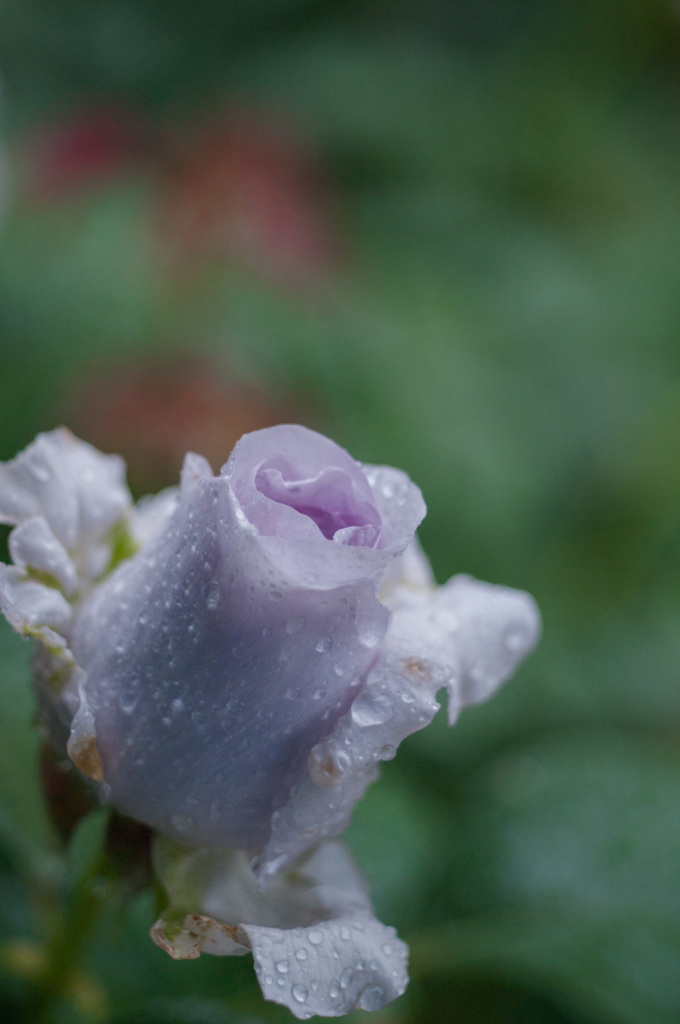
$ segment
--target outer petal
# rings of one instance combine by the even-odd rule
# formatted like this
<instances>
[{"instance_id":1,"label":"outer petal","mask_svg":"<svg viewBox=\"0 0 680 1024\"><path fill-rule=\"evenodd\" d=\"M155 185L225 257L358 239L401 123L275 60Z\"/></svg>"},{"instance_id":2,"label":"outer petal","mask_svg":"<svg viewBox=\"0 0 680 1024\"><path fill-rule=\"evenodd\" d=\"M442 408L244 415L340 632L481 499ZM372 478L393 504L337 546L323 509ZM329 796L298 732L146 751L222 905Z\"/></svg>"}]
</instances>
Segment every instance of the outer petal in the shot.
<instances>
[{"instance_id":1,"label":"outer petal","mask_svg":"<svg viewBox=\"0 0 680 1024\"><path fill-rule=\"evenodd\" d=\"M76 661L87 673L86 690L111 801L118 809L183 842L259 850L269 838L272 813L282 806L303 773L311 749L331 732L337 719L346 711L371 664L387 627L388 615L368 579L332 588L325 584L303 586L286 575L244 517L225 476L211 478L204 464L194 458L187 463L178 509L161 535L99 585L78 613L72 647Z\"/></svg>"},{"instance_id":2,"label":"outer petal","mask_svg":"<svg viewBox=\"0 0 680 1024\"><path fill-rule=\"evenodd\" d=\"M171 907L152 929L153 941L176 958L197 957L201 951L228 956L252 949L259 983L266 998L287 1006L300 1019L314 1015L339 1016L357 1008L377 1010L402 993L407 983L406 964L407 950L394 931L373 918L366 884L343 843L327 841L287 871L271 879L263 892L258 888L245 856L235 852L173 849L161 841L156 856L157 871L170 896ZM193 903L200 913L185 913Z\"/></svg>"},{"instance_id":3,"label":"outer petal","mask_svg":"<svg viewBox=\"0 0 680 1024\"><path fill-rule=\"evenodd\" d=\"M376 775L380 761L392 758L401 740L428 724L440 706L434 698L441 686L449 690L449 716L452 724L462 706L485 699L507 678L538 640L539 616L533 600L525 593L459 576L435 591L409 586L392 593L395 611L377 660L348 712L339 720L333 732L312 750L305 773L287 803L276 816L272 836L257 863L258 877L266 878L321 838L339 834L348 823L353 807Z\"/></svg>"},{"instance_id":4,"label":"outer petal","mask_svg":"<svg viewBox=\"0 0 680 1024\"><path fill-rule=\"evenodd\" d=\"M9 547L13 562L17 566L31 569L50 578L69 596L75 591L78 582L76 569L71 558L62 543L55 537L46 520L41 517L34 517L23 521L12 530L9 540Z\"/></svg>"},{"instance_id":5,"label":"outer petal","mask_svg":"<svg viewBox=\"0 0 680 1024\"><path fill-rule=\"evenodd\" d=\"M71 606L59 591L29 578L22 569L0 563L0 609L13 627L20 633L38 636L49 645L64 645L56 635L62 636L67 632L72 616Z\"/></svg>"},{"instance_id":6,"label":"outer petal","mask_svg":"<svg viewBox=\"0 0 680 1024\"><path fill-rule=\"evenodd\" d=\"M450 724L454 723L461 708L488 699L502 683L512 675L519 664L535 646L540 636L540 615L532 597L524 592L459 575L452 578L428 598L402 590L393 600L395 631L401 628L413 639L413 653L429 671L436 686L445 685L449 694L448 712Z\"/></svg>"},{"instance_id":7,"label":"outer petal","mask_svg":"<svg viewBox=\"0 0 680 1024\"><path fill-rule=\"evenodd\" d=\"M130 498L124 480L124 463L119 457L104 455L63 428L41 435L12 461L0 465L0 522L16 524L38 515L46 520L56 538L69 550L86 540L102 536L130 506Z\"/></svg>"}]
</instances>

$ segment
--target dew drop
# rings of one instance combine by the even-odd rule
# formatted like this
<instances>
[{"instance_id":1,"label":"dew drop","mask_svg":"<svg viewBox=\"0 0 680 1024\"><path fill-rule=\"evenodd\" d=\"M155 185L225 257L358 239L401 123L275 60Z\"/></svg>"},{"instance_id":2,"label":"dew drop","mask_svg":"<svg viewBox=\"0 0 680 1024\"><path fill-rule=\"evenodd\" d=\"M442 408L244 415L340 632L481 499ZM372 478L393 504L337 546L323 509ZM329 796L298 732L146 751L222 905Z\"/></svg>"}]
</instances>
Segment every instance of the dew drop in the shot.
<instances>
[{"instance_id":1,"label":"dew drop","mask_svg":"<svg viewBox=\"0 0 680 1024\"><path fill-rule=\"evenodd\" d=\"M285 632L291 635L294 635L300 632L303 628L305 624L305 619L301 616L293 616L288 619L285 624Z\"/></svg>"},{"instance_id":2,"label":"dew drop","mask_svg":"<svg viewBox=\"0 0 680 1024\"><path fill-rule=\"evenodd\" d=\"M346 968L342 973L340 979L340 984L342 988L346 988L350 986L353 980L354 975L350 968Z\"/></svg>"},{"instance_id":3,"label":"dew drop","mask_svg":"<svg viewBox=\"0 0 680 1024\"><path fill-rule=\"evenodd\" d=\"M308 937L310 944L318 946L323 942L323 935L320 931L316 930L309 931Z\"/></svg>"},{"instance_id":4,"label":"dew drop","mask_svg":"<svg viewBox=\"0 0 680 1024\"><path fill-rule=\"evenodd\" d=\"M369 649L376 647L381 641L383 637L384 631L380 624L372 622L368 622L361 625L358 630L358 640L360 644Z\"/></svg>"},{"instance_id":5,"label":"dew drop","mask_svg":"<svg viewBox=\"0 0 680 1024\"><path fill-rule=\"evenodd\" d=\"M297 960L302 962L308 959L309 953L303 946L296 951L295 955Z\"/></svg>"},{"instance_id":6,"label":"dew drop","mask_svg":"<svg viewBox=\"0 0 680 1024\"><path fill-rule=\"evenodd\" d=\"M289 970L289 964L287 960L283 959L276 962L275 967L276 971L282 974L286 974Z\"/></svg>"},{"instance_id":7,"label":"dew drop","mask_svg":"<svg viewBox=\"0 0 680 1024\"><path fill-rule=\"evenodd\" d=\"M219 584L215 581L213 581L204 588L203 594L206 606L211 609L215 609L218 605L220 600L220 591Z\"/></svg>"},{"instance_id":8,"label":"dew drop","mask_svg":"<svg viewBox=\"0 0 680 1024\"><path fill-rule=\"evenodd\" d=\"M396 748L391 745L387 744L380 748L379 755L379 759L384 761L388 761L394 759L396 752Z\"/></svg>"},{"instance_id":9,"label":"dew drop","mask_svg":"<svg viewBox=\"0 0 680 1024\"><path fill-rule=\"evenodd\" d=\"M342 927L340 931L340 938L344 941L349 941L351 938L351 934L350 930L346 927Z\"/></svg>"},{"instance_id":10,"label":"dew drop","mask_svg":"<svg viewBox=\"0 0 680 1024\"><path fill-rule=\"evenodd\" d=\"M357 1006L364 1010L376 1010L380 1008L384 1005L385 995L385 991L380 985L374 984L366 987L361 993L357 1001Z\"/></svg>"},{"instance_id":11,"label":"dew drop","mask_svg":"<svg viewBox=\"0 0 680 1024\"><path fill-rule=\"evenodd\" d=\"M294 998L297 1002L302 1003L306 1002L308 995L308 991L307 987L301 984L294 984L292 987L292 994Z\"/></svg>"},{"instance_id":12,"label":"dew drop","mask_svg":"<svg viewBox=\"0 0 680 1024\"><path fill-rule=\"evenodd\" d=\"M332 982L329 988L329 995L332 1000L337 1000L340 996L341 992L340 987L337 982Z\"/></svg>"},{"instance_id":13,"label":"dew drop","mask_svg":"<svg viewBox=\"0 0 680 1024\"><path fill-rule=\"evenodd\" d=\"M333 643L333 638L330 636L324 636L317 643L315 648L316 652L321 653L326 653L332 649Z\"/></svg>"},{"instance_id":14,"label":"dew drop","mask_svg":"<svg viewBox=\"0 0 680 1024\"><path fill-rule=\"evenodd\" d=\"M394 714L394 704L392 699L385 694L377 692L365 692L357 697L351 708L352 722L361 727L365 727L386 723Z\"/></svg>"}]
</instances>

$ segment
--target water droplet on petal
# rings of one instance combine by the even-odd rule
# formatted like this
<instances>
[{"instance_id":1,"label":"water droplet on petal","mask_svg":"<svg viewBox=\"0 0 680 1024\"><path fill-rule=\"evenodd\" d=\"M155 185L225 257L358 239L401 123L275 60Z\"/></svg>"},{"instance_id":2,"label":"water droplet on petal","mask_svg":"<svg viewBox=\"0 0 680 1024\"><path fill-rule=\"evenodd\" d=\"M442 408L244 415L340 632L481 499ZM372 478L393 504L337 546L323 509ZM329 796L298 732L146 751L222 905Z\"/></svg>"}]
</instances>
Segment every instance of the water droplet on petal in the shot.
<instances>
[{"instance_id":1,"label":"water droplet on petal","mask_svg":"<svg viewBox=\"0 0 680 1024\"><path fill-rule=\"evenodd\" d=\"M275 969L281 974L287 973L289 970L289 964L287 960L283 959L276 962Z\"/></svg>"},{"instance_id":2,"label":"water droplet on petal","mask_svg":"<svg viewBox=\"0 0 680 1024\"><path fill-rule=\"evenodd\" d=\"M353 972L350 968L346 968L342 973L340 980L340 984L342 988L347 988L352 982L354 977Z\"/></svg>"},{"instance_id":3,"label":"water droplet on petal","mask_svg":"<svg viewBox=\"0 0 680 1024\"><path fill-rule=\"evenodd\" d=\"M353 723L361 727L366 727L387 722L392 716L394 712L394 704L391 698L384 693L365 691L358 696L351 707L351 714Z\"/></svg>"},{"instance_id":4,"label":"water droplet on petal","mask_svg":"<svg viewBox=\"0 0 680 1024\"><path fill-rule=\"evenodd\" d=\"M308 938L312 945L320 945L323 941L323 935L320 931L316 930L309 931Z\"/></svg>"},{"instance_id":5,"label":"water droplet on petal","mask_svg":"<svg viewBox=\"0 0 680 1024\"><path fill-rule=\"evenodd\" d=\"M320 639L316 645L315 650L319 653L325 653L331 650L333 643L333 638L330 636L325 636Z\"/></svg>"},{"instance_id":6,"label":"water droplet on petal","mask_svg":"<svg viewBox=\"0 0 680 1024\"><path fill-rule=\"evenodd\" d=\"M341 992L340 987L337 982L332 982L329 988L329 995L332 1000L337 1000L340 996Z\"/></svg>"},{"instance_id":7,"label":"water droplet on petal","mask_svg":"<svg viewBox=\"0 0 680 1024\"><path fill-rule=\"evenodd\" d=\"M308 997L308 991L307 987L301 984L296 984L292 986L292 994L295 1000L300 1003L304 1003Z\"/></svg>"},{"instance_id":8,"label":"water droplet on petal","mask_svg":"<svg viewBox=\"0 0 680 1024\"><path fill-rule=\"evenodd\" d=\"M302 962L308 959L309 953L304 947L300 947L302 948L297 949L295 955L297 960Z\"/></svg>"},{"instance_id":9,"label":"water droplet on petal","mask_svg":"<svg viewBox=\"0 0 680 1024\"><path fill-rule=\"evenodd\" d=\"M381 641L384 634L384 630L380 623L372 622L368 622L359 626L358 632L357 636L360 644L369 649L376 647Z\"/></svg>"},{"instance_id":10,"label":"water droplet on petal","mask_svg":"<svg viewBox=\"0 0 680 1024\"><path fill-rule=\"evenodd\" d=\"M305 624L305 619L301 616L293 616L286 621L285 626L286 634L294 635L300 632L303 628Z\"/></svg>"},{"instance_id":11,"label":"water droplet on petal","mask_svg":"<svg viewBox=\"0 0 680 1024\"><path fill-rule=\"evenodd\" d=\"M385 991L380 985L374 984L366 987L361 993L357 1001L357 1006L364 1010L376 1010L380 1008L384 1005L385 997Z\"/></svg>"},{"instance_id":12,"label":"water droplet on petal","mask_svg":"<svg viewBox=\"0 0 680 1024\"><path fill-rule=\"evenodd\" d=\"M213 581L204 588L204 598L207 608L214 609L218 606L220 599L220 591L219 584L215 581Z\"/></svg>"}]
</instances>

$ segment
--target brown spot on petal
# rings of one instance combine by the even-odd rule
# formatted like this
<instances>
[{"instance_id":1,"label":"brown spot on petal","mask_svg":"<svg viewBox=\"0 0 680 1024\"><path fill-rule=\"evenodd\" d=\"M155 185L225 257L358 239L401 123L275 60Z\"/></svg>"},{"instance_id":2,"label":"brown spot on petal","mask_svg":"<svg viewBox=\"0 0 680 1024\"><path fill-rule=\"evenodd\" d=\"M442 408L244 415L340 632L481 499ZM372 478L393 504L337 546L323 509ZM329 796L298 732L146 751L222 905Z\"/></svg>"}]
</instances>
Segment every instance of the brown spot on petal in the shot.
<instances>
[{"instance_id":1,"label":"brown spot on petal","mask_svg":"<svg viewBox=\"0 0 680 1024\"><path fill-rule=\"evenodd\" d=\"M176 960L195 959L200 956L204 942L209 939L213 944L218 936L225 936L235 942L243 944L238 936L239 930L237 926L229 926L204 915L188 914L179 928L171 926L161 917L150 930L150 937L156 945ZM167 931L172 935L172 939L168 937Z\"/></svg>"},{"instance_id":2,"label":"brown spot on petal","mask_svg":"<svg viewBox=\"0 0 680 1024\"><path fill-rule=\"evenodd\" d=\"M404 666L408 674L416 677L423 682L429 682L431 678L431 674L428 666L418 659L414 658L409 658L404 661Z\"/></svg>"},{"instance_id":3,"label":"brown spot on petal","mask_svg":"<svg viewBox=\"0 0 680 1024\"><path fill-rule=\"evenodd\" d=\"M338 766L328 754L322 758L312 755L309 760L308 767L309 774L314 784L320 787L338 782L342 774Z\"/></svg>"},{"instance_id":4,"label":"brown spot on petal","mask_svg":"<svg viewBox=\"0 0 680 1024\"><path fill-rule=\"evenodd\" d=\"M100 754L94 736L90 736L82 745L78 744L72 745L69 750L69 756L73 762L83 774L98 782L104 782L104 777L103 766Z\"/></svg>"}]
</instances>

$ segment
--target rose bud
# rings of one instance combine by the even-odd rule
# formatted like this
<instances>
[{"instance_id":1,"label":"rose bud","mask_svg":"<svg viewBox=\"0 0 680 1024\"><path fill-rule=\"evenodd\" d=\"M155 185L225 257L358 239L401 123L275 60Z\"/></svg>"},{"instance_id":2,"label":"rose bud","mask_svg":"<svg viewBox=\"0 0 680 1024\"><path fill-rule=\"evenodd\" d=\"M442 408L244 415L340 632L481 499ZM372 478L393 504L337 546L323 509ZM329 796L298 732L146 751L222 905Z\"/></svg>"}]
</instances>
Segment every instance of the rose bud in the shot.
<instances>
[{"instance_id":1,"label":"rose bud","mask_svg":"<svg viewBox=\"0 0 680 1024\"><path fill-rule=\"evenodd\" d=\"M355 1007L375 1010L403 991L406 982L404 945L372 916L365 886L336 836L347 826L353 806L404 737L426 725L438 709L437 690L447 687L451 722L462 706L487 698L537 642L540 618L527 594L457 576L438 589L413 534L426 511L419 489L398 469L361 465L331 441L303 427L286 424L242 436L218 476L199 455L187 455L180 488L131 507L116 457L104 457L63 430L42 436L15 460L0 467L0 519L16 525L9 539L14 566L0 566L0 605L14 627L37 638L36 672L43 722L53 741L97 787L102 800L159 833L155 864L171 905L153 929L153 940L175 957L252 951L263 993L301 1016L344 1014Z\"/></svg>"}]
</instances>

